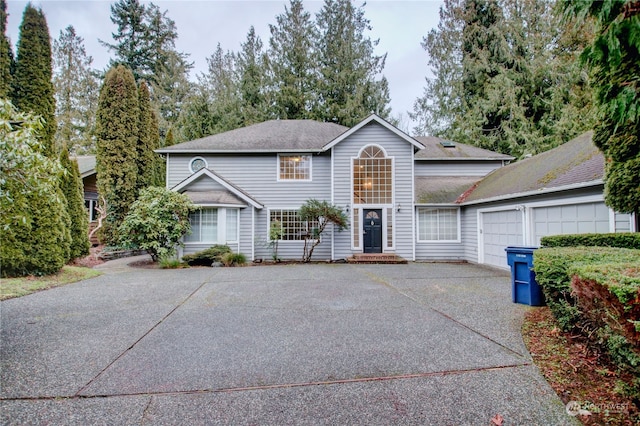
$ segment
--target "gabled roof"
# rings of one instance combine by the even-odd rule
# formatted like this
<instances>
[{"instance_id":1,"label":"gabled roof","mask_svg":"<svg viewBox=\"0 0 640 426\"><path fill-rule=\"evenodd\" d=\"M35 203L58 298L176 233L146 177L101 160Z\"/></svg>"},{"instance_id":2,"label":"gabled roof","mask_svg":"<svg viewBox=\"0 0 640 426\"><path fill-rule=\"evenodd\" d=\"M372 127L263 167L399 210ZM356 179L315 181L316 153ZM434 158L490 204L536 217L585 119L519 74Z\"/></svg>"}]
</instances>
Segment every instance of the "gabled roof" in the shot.
<instances>
[{"instance_id":1,"label":"gabled roof","mask_svg":"<svg viewBox=\"0 0 640 426\"><path fill-rule=\"evenodd\" d=\"M205 205L207 204L219 206L246 206L246 203L228 191L187 191L183 192L195 205Z\"/></svg>"},{"instance_id":2,"label":"gabled roof","mask_svg":"<svg viewBox=\"0 0 640 426\"><path fill-rule=\"evenodd\" d=\"M206 176L217 182L223 187L232 195L242 200L248 204L258 209L262 209L264 206L243 190L220 176L216 173L204 167L173 187L172 190L177 192L185 189L192 183L204 176Z\"/></svg>"},{"instance_id":3,"label":"gabled roof","mask_svg":"<svg viewBox=\"0 0 640 426\"><path fill-rule=\"evenodd\" d=\"M322 122L311 120L272 120L245 127L171 146L156 150L159 153L209 153L266 152L320 152L325 145L333 140L338 136L348 130L348 128L334 123Z\"/></svg>"},{"instance_id":4,"label":"gabled roof","mask_svg":"<svg viewBox=\"0 0 640 426\"><path fill-rule=\"evenodd\" d=\"M423 145L415 139L409 136L385 120L375 114L372 114L353 127L338 136L323 147L323 151L326 151L358 131L363 127L373 122L377 123L403 139L412 145L417 149L424 149Z\"/></svg>"},{"instance_id":5,"label":"gabled roof","mask_svg":"<svg viewBox=\"0 0 640 426\"><path fill-rule=\"evenodd\" d=\"M475 176L431 176L427 177L415 177L415 204L419 205L444 204L455 204L457 200L477 182L482 178Z\"/></svg>"},{"instance_id":6,"label":"gabled roof","mask_svg":"<svg viewBox=\"0 0 640 426\"><path fill-rule=\"evenodd\" d=\"M426 147L415 154L415 160L422 160L426 161L431 160L453 159L458 160L486 160L491 159L507 161L512 161L514 157L477 147L456 142L452 142L441 138L430 136L414 137Z\"/></svg>"},{"instance_id":7,"label":"gabled roof","mask_svg":"<svg viewBox=\"0 0 640 426\"><path fill-rule=\"evenodd\" d=\"M90 175L96 173L96 156L76 156L75 159L77 160L80 174L82 178Z\"/></svg>"},{"instance_id":8,"label":"gabled roof","mask_svg":"<svg viewBox=\"0 0 640 426\"><path fill-rule=\"evenodd\" d=\"M458 201L462 203L468 203L513 197L514 196L555 191L575 187L581 187L601 185L603 181L604 171L604 156L592 142L592 132L588 132L556 148L498 169L488 175L474 188Z\"/></svg>"}]
</instances>

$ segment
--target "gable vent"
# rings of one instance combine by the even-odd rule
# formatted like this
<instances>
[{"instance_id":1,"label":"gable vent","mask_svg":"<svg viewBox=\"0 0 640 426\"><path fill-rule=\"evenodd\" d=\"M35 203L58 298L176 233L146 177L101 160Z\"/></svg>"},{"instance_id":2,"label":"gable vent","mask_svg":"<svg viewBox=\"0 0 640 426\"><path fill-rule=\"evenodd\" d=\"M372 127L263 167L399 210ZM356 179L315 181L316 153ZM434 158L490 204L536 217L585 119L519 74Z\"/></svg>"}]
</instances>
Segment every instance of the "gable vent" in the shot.
<instances>
[{"instance_id":1,"label":"gable vent","mask_svg":"<svg viewBox=\"0 0 640 426\"><path fill-rule=\"evenodd\" d=\"M440 143L443 147L448 148L453 148L455 147L455 143L451 141L445 140L441 141L440 142Z\"/></svg>"}]
</instances>

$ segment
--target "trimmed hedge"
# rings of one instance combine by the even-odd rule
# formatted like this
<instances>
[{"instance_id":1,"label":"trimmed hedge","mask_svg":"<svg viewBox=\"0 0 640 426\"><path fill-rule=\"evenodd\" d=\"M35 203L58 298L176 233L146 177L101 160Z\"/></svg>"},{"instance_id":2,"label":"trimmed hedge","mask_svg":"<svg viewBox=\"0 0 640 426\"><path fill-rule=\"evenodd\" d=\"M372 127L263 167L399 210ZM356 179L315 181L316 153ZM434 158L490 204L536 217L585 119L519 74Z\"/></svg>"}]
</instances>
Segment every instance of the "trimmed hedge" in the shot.
<instances>
[{"instance_id":1,"label":"trimmed hedge","mask_svg":"<svg viewBox=\"0 0 640 426\"><path fill-rule=\"evenodd\" d=\"M593 234L574 234L546 236L541 238L541 245L544 247L567 247L588 246L611 247L640 249L640 233L595 233Z\"/></svg>"},{"instance_id":2,"label":"trimmed hedge","mask_svg":"<svg viewBox=\"0 0 640 426\"><path fill-rule=\"evenodd\" d=\"M566 331L573 329L580 322L581 312L575 298L572 294L571 283L574 268L586 265L600 265L614 263L636 263L640 258L640 250L605 247L557 247L553 248L542 248L534 251L534 269L537 282L542 288L547 304L558 321L561 328Z\"/></svg>"},{"instance_id":3,"label":"trimmed hedge","mask_svg":"<svg viewBox=\"0 0 640 426\"><path fill-rule=\"evenodd\" d=\"M185 255L181 259L191 266L212 266L213 263L222 263L223 256L232 252L231 248L226 245L214 245L214 246L196 253Z\"/></svg>"}]
</instances>

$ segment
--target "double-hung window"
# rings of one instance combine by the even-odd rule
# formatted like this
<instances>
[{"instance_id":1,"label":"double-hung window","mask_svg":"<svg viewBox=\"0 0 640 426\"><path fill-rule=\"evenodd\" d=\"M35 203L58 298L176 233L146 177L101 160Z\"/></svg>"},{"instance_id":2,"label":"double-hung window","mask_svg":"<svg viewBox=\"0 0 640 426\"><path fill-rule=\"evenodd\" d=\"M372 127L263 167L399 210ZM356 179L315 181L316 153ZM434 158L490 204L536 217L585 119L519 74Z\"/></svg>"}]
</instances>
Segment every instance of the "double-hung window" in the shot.
<instances>
[{"instance_id":1,"label":"double-hung window","mask_svg":"<svg viewBox=\"0 0 640 426\"><path fill-rule=\"evenodd\" d=\"M203 207L189 215L192 233L184 237L185 243L200 243L223 244L229 242L237 242L239 238L239 209L235 208L219 208Z\"/></svg>"},{"instance_id":2,"label":"double-hung window","mask_svg":"<svg viewBox=\"0 0 640 426\"><path fill-rule=\"evenodd\" d=\"M418 239L421 241L460 241L459 230L459 209L455 208L418 208L418 228L419 232Z\"/></svg>"},{"instance_id":3,"label":"double-hung window","mask_svg":"<svg viewBox=\"0 0 640 426\"><path fill-rule=\"evenodd\" d=\"M278 180L283 181L311 181L311 155L279 155L278 158L279 169Z\"/></svg>"},{"instance_id":4,"label":"double-hung window","mask_svg":"<svg viewBox=\"0 0 640 426\"><path fill-rule=\"evenodd\" d=\"M185 242L195 242L218 243L218 209L214 208L202 208L189 215L192 233L185 236Z\"/></svg>"}]
</instances>

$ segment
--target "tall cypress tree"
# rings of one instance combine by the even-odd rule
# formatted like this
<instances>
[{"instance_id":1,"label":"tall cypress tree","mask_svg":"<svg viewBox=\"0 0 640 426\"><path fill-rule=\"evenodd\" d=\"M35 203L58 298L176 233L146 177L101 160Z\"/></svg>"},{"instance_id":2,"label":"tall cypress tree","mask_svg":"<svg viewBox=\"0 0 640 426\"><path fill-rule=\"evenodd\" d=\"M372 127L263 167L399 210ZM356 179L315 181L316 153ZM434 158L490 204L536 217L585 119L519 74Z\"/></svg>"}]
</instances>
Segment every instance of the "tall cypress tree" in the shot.
<instances>
[{"instance_id":1,"label":"tall cypress tree","mask_svg":"<svg viewBox=\"0 0 640 426\"><path fill-rule=\"evenodd\" d=\"M144 188L158 185L159 157L153 151L159 147L159 135L157 119L151 105L149 89L145 82L140 82L138 93L139 107L139 118L137 152L137 194Z\"/></svg>"},{"instance_id":2,"label":"tall cypress tree","mask_svg":"<svg viewBox=\"0 0 640 426\"><path fill-rule=\"evenodd\" d=\"M71 240L69 258L75 259L89 254L90 243L88 237L88 216L84 206L83 189L78 166L77 161L70 159L68 149L64 147L60 155L60 162L62 166L66 171L61 177L60 186L66 202L66 209L70 219L70 234Z\"/></svg>"},{"instance_id":3,"label":"tall cypress tree","mask_svg":"<svg viewBox=\"0 0 640 426\"><path fill-rule=\"evenodd\" d=\"M54 137L56 130L54 89L52 81L52 53L48 26L43 12L28 4L25 9L20 29L20 35L17 48L17 56L15 72L13 80L13 100L16 107L22 111L35 113L44 119L44 128L39 137L44 154L50 157L56 157L54 147Z\"/></svg>"},{"instance_id":4,"label":"tall cypress tree","mask_svg":"<svg viewBox=\"0 0 640 426\"><path fill-rule=\"evenodd\" d=\"M127 213L130 205L136 200L137 168L137 150L139 114L138 94L133 74L129 68L123 65L119 65L112 68L107 72L100 94L96 116L96 165L98 188L100 194L105 197L106 203L107 215L102 233L104 241L108 244L117 244L118 240L117 229Z\"/></svg>"},{"instance_id":5,"label":"tall cypress tree","mask_svg":"<svg viewBox=\"0 0 640 426\"><path fill-rule=\"evenodd\" d=\"M7 5L6 0L0 0L0 98L9 98L11 94L11 86L13 62L13 55L10 41L6 35L7 13Z\"/></svg>"}]
</instances>

